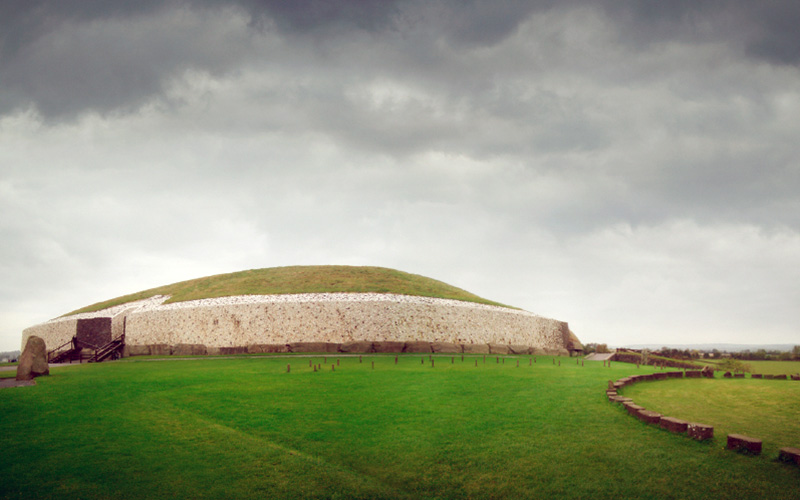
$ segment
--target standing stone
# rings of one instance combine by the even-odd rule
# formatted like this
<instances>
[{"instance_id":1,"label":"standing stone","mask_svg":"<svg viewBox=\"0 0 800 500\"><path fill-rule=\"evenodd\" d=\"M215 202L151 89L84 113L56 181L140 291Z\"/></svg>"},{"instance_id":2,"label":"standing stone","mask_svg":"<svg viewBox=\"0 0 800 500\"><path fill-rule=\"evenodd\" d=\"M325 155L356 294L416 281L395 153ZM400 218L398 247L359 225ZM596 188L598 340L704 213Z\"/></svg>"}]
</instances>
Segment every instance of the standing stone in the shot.
<instances>
[{"instance_id":1,"label":"standing stone","mask_svg":"<svg viewBox=\"0 0 800 500\"><path fill-rule=\"evenodd\" d=\"M49 368L47 360L47 354L46 345L43 339L37 336L30 336L20 357L17 369L16 380L21 381L31 380L38 376L49 375Z\"/></svg>"}]
</instances>

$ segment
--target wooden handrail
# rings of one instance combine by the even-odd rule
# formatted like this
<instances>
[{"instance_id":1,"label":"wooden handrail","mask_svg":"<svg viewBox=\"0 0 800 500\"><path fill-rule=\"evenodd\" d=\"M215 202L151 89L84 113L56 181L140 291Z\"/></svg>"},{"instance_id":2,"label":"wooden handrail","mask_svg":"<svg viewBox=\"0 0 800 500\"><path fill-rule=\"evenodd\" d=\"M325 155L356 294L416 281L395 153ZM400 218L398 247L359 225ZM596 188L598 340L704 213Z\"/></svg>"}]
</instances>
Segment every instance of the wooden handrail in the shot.
<instances>
[{"instance_id":1,"label":"wooden handrail","mask_svg":"<svg viewBox=\"0 0 800 500\"><path fill-rule=\"evenodd\" d=\"M108 354L119 348L124 342L125 334L123 334L100 347L95 349L92 358L89 359L89 362L98 362L105 358Z\"/></svg>"},{"instance_id":2,"label":"wooden handrail","mask_svg":"<svg viewBox=\"0 0 800 500\"><path fill-rule=\"evenodd\" d=\"M49 351L48 350L47 358L48 362L59 354L62 349L69 345L71 349L66 349L63 351L67 351L72 349L72 344L76 341L76 337L73 336L70 340L59 346Z\"/></svg>"}]
</instances>

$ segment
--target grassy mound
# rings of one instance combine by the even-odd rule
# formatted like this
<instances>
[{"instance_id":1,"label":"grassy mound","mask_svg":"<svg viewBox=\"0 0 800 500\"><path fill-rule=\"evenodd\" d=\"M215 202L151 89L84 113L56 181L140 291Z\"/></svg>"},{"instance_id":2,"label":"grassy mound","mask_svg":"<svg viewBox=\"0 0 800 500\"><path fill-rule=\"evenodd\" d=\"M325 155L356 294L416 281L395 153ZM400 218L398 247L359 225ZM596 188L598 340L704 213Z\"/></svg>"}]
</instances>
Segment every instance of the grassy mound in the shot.
<instances>
[{"instance_id":1,"label":"grassy mound","mask_svg":"<svg viewBox=\"0 0 800 500\"><path fill-rule=\"evenodd\" d=\"M291 266L250 270L195 279L162 286L98 303L79 309L68 314L91 312L157 295L171 295L167 303L229 296L313 293L385 293L451 299L508 307L479 297L464 290L427 277L381 267L332 266Z\"/></svg>"},{"instance_id":2,"label":"grassy mound","mask_svg":"<svg viewBox=\"0 0 800 500\"><path fill-rule=\"evenodd\" d=\"M125 498L129 499L224 498L514 499L527 498L590 499L800 499L797 467L774 463L774 452L753 458L724 450L724 435L704 444L642 423L605 399L606 380L654 370L616 363L610 369L595 361L578 365L573 358L527 357L499 359L494 356L436 357L400 356L397 365L393 356L244 358L150 362L135 360L55 368L34 387L0 390L0 449L6 450L6 460L0 460L0 498ZM795 381L748 381L686 380L682 390L662 399L702 399L702 385L719 386L735 401L746 389L774 388L771 398L794 404L785 410L797 412ZM663 381L630 387L642 391L679 385ZM791 419L778 422L787 438L797 424ZM308 364L323 364L316 373ZM764 408L759 413L772 413L775 407Z\"/></svg>"}]
</instances>

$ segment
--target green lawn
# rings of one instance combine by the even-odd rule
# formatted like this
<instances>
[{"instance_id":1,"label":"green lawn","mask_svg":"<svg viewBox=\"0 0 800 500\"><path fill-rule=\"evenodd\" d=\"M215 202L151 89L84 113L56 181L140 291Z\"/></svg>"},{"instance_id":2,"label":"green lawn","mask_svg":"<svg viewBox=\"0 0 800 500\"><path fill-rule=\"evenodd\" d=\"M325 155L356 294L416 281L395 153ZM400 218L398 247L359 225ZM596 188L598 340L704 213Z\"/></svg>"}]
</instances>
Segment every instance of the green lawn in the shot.
<instances>
[{"instance_id":1,"label":"green lawn","mask_svg":"<svg viewBox=\"0 0 800 500\"><path fill-rule=\"evenodd\" d=\"M800 499L800 468L776 463L771 456L749 457L725 451L720 443L698 443L635 420L605 398L607 380L652 370L616 363L611 369L593 361L580 368L574 359L539 357L532 367L524 356L518 368L514 356L499 364L493 356L460 358L436 357L433 368L426 357L406 355L395 365L393 356L340 358L335 371L331 370L338 357L329 355L321 371L315 374L304 357L129 361L56 368L33 387L0 390L0 498L416 498L755 499L767 498ZM794 387L790 380L775 387Z\"/></svg>"}]
</instances>

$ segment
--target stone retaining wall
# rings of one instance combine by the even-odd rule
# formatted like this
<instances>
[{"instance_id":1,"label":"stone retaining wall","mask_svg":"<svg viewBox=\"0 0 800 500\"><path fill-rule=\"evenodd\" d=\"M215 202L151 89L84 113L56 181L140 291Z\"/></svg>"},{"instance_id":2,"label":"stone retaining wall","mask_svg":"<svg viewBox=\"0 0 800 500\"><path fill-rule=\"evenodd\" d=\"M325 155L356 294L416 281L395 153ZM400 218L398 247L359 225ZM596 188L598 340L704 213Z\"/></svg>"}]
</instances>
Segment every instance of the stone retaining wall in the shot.
<instances>
[{"instance_id":1,"label":"stone retaining wall","mask_svg":"<svg viewBox=\"0 0 800 500\"><path fill-rule=\"evenodd\" d=\"M421 342L442 345L475 346L481 351L486 345L526 346L554 353L565 354L569 335L567 323L542 317L520 310L453 300L383 294L352 294L342 293L231 297L165 304L166 297L157 297L97 312L60 318L26 329L23 333L23 344L30 335L42 336L50 349L69 341L75 333L76 321L81 318L96 317L111 317L114 337L125 331L127 346L159 345L203 345L210 349L244 348L254 345L287 345L300 342L313 343L352 344L358 342L386 343L391 342Z\"/></svg>"}]
</instances>

